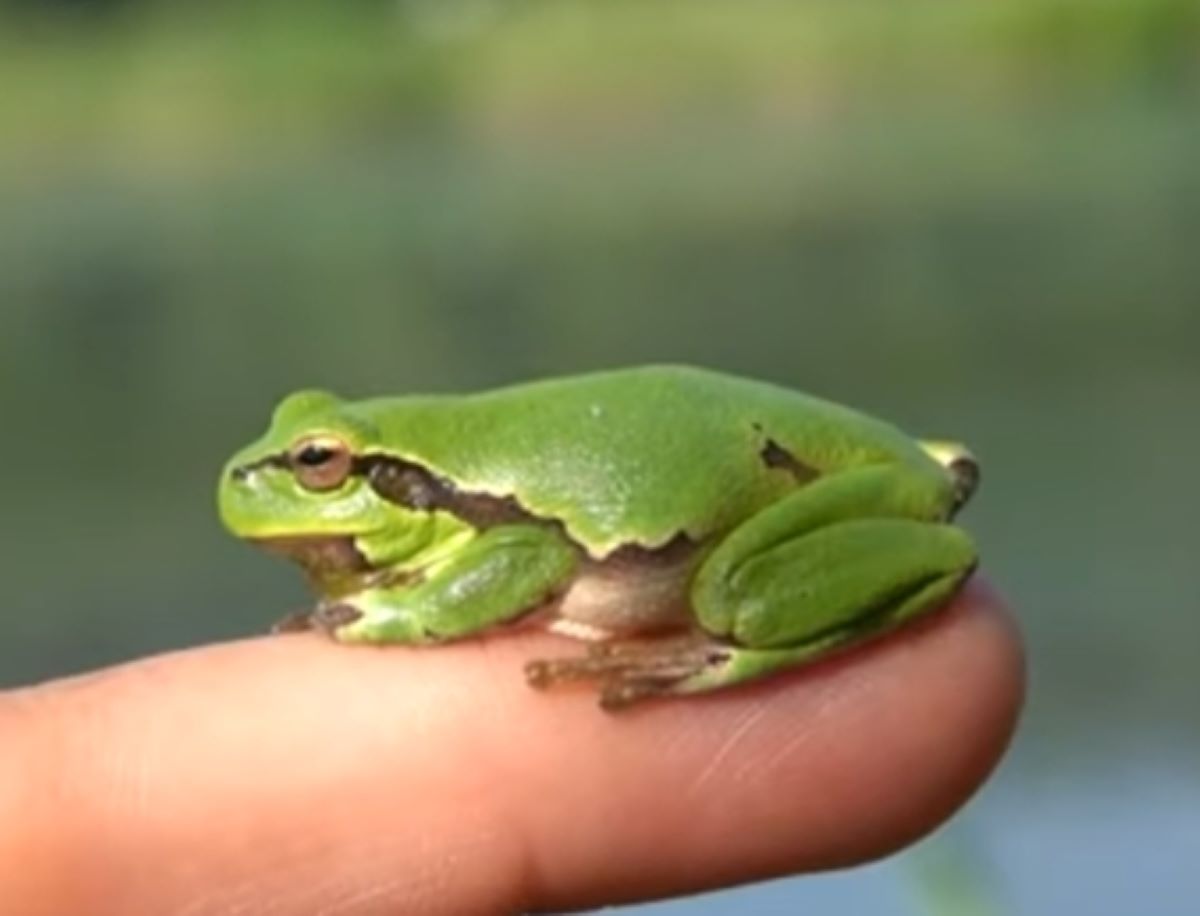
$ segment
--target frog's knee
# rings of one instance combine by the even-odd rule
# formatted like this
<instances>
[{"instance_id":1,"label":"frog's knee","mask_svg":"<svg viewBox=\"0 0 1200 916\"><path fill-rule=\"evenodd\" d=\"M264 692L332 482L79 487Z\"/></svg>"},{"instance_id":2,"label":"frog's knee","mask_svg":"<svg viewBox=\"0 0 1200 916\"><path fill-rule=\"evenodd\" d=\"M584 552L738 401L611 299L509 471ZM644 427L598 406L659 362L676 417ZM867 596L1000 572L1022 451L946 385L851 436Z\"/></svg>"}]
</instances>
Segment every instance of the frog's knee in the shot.
<instances>
[{"instance_id":1,"label":"frog's knee","mask_svg":"<svg viewBox=\"0 0 1200 916\"><path fill-rule=\"evenodd\" d=\"M971 451L963 444L958 442L937 440L927 440L919 442L924 451L945 468L950 475L953 483L954 501L953 510L957 511L969 500L978 487L981 474L979 462Z\"/></svg>"}]
</instances>

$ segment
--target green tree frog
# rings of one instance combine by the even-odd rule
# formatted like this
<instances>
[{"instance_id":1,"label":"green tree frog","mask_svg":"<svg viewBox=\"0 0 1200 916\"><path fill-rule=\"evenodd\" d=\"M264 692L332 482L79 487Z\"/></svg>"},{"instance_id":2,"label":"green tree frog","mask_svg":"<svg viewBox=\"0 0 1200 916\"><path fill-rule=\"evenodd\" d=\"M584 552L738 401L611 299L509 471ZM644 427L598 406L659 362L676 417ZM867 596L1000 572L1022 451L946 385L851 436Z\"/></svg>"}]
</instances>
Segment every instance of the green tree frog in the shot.
<instances>
[{"instance_id":1,"label":"green tree frog","mask_svg":"<svg viewBox=\"0 0 1200 916\"><path fill-rule=\"evenodd\" d=\"M733 685L802 664L890 629L946 603L977 564L974 542L951 520L975 488L979 467L964 447L948 442L921 442L863 413L781 387L686 366L650 366L538 381L467 395L408 396L348 401L322 391L298 391L278 404L266 435L232 457L220 477L218 509L231 532L298 560L318 596L315 608L290 623L326 631L339 643L434 644L524 623L591 643L579 656L529 662L524 673L533 687L583 680L598 685L602 707L613 709L655 696L692 694Z\"/></svg>"}]
</instances>

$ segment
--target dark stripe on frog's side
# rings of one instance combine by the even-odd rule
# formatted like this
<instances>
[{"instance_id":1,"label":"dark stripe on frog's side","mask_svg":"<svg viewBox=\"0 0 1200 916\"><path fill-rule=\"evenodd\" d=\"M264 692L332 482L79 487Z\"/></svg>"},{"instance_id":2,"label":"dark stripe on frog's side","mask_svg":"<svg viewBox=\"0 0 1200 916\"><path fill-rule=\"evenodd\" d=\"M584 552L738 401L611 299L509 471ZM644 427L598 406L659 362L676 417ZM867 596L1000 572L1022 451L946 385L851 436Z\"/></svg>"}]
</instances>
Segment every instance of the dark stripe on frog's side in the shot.
<instances>
[{"instance_id":1,"label":"dark stripe on frog's side","mask_svg":"<svg viewBox=\"0 0 1200 916\"><path fill-rule=\"evenodd\" d=\"M536 524L561 526L558 522L537 517L526 509L512 496L503 497L461 490L452 483L418 464L390 456L365 455L354 458L351 474L365 478L380 497L401 506L420 511L446 511L478 529L485 529L505 524Z\"/></svg>"},{"instance_id":2,"label":"dark stripe on frog's side","mask_svg":"<svg viewBox=\"0 0 1200 916\"><path fill-rule=\"evenodd\" d=\"M768 436L759 451L760 460L768 468L782 470L790 474L798 484L802 485L810 482L820 476L820 472L799 459L775 440ZM755 432L762 436L766 435L762 425L755 422L754 426Z\"/></svg>"}]
</instances>

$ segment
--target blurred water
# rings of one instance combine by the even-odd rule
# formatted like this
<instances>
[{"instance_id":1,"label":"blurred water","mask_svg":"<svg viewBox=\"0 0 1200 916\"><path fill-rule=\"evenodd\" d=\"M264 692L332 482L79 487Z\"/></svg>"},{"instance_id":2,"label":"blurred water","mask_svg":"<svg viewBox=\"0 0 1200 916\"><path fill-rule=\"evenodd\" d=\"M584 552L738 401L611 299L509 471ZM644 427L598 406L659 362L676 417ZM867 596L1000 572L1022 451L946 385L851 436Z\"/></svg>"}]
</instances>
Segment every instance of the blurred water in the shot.
<instances>
[{"instance_id":1,"label":"blurred water","mask_svg":"<svg viewBox=\"0 0 1200 916\"><path fill-rule=\"evenodd\" d=\"M1200 795L1194 518L1200 499L1191 475L1200 446L1200 126L1194 45L1168 2L1150 5L1171 25L1158 40L1130 4L1108 2L1106 26L1076 11L1045 32L987 3L977 23L921 6L900 45L873 19L779 12L779 33L703 12L667 54L659 43L693 21L677 7L630 48L629 5L572 19L534 4L517 20L459 4L460 18L405 19L359 59L336 36L365 40L359 19L338 31L290 23L272 53L247 54L214 27L56 33L42 45L12 39L0 68L0 388L8 462L0 491L8 532L1 564L8 583L0 684L18 684L170 647L257 631L304 595L291 570L265 560L217 530L211 496L221 460L259 429L273 400L291 388L323 384L350 394L474 387L535 375L670 358L783 381L873 410L923 434L963 437L984 457L985 485L964 520L979 536L990 575L1013 600L1031 642L1030 708L1011 759L958 823L1005 914L1195 912ZM843 874L646 907L647 912L924 912L906 871L891 863ZM634 54L636 79L604 65L610 47ZM386 57L388 41L406 42L408 70ZM1015 3L1046 17L1069 4Z\"/></svg>"}]
</instances>

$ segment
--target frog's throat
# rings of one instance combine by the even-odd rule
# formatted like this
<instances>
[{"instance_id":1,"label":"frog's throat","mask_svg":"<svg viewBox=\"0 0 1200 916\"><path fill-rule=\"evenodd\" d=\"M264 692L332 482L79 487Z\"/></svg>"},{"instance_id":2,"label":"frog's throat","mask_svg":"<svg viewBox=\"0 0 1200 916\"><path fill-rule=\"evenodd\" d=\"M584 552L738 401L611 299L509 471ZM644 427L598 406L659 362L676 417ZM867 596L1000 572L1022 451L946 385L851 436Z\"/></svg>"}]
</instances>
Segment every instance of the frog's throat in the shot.
<instances>
[{"instance_id":1,"label":"frog's throat","mask_svg":"<svg viewBox=\"0 0 1200 916\"><path fill-rule=\"evenodd\" d=\"M272 536L249 539L256 545L293 561L301 567L313 591L324 601L361 593L372 588L416 585L424 580L424 572L419 569L403 569L372 563L356 545L354 535L303 535L299 536Z\"/></svg>"},{"instance_id":2,"label":"frog's throat","mask_svg":"<svg viewBox=\"0 0 1200 916\"><path fill-rule=\"evenodd\" d=\"M318 581L355 579L372 571L372 566L354 544L354 538L349 535L325 534L291 535L287 537L254 538L254 542L264 549L285 557L300 564L311 579Z\"/></svg>"}]
</instances>

